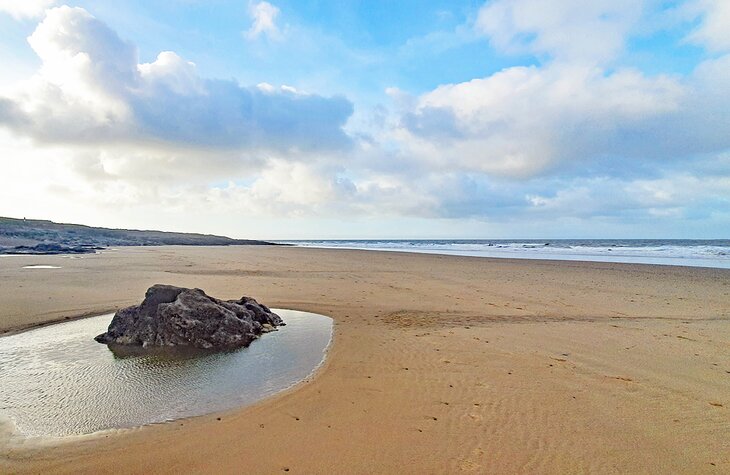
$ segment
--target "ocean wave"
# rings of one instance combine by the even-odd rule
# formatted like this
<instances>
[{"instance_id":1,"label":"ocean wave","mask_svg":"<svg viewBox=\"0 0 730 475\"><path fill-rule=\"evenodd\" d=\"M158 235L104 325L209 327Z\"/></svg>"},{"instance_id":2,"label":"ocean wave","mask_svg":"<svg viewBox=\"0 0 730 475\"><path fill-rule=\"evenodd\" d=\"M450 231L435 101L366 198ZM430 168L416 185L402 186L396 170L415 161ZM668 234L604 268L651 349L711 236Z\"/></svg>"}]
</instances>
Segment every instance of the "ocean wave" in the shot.
<instances>
[{"instance_id":1,"label":"ocean wave","mask_svg":"<svg viewBox=\"0 0 730 475\"><path fill-rule=\"evenodd\" d=\"M658 264L730 268L730 240L299 240L280 242L307 247L338 248L435 253L483 257L499 257L616 262Z\"/></svg>"}]
</instances>

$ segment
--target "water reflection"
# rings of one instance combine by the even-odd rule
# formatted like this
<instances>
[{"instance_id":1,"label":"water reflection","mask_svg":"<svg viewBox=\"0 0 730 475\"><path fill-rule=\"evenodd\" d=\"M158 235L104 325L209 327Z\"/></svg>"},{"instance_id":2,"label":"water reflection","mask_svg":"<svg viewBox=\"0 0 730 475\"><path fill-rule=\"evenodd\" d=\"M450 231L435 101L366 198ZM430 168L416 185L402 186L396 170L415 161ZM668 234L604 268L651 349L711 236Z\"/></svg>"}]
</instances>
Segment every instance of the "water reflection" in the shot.
<instances>
[{"instance_id":1,"label":"water reflection","mask_svg":"<svg viewBox=\"0 0 730 475\"><path fill-rule=\"evenodd\" d=\"M332 319L321 315L287 310L275 310L288 323L277 331L263 335L248 348L220 353L201 351L158 351L147 353L117 347L112 351L92 338L105 330L113 315L107 315L58 324L15 335L0 338L0 416L10 417L14 421L17 432L25 436L60 436L89 433L105 429L136 426L229 409L252 403L289 387L307 377L322 361L332 333Z\"/></svg>"}]
</instances>

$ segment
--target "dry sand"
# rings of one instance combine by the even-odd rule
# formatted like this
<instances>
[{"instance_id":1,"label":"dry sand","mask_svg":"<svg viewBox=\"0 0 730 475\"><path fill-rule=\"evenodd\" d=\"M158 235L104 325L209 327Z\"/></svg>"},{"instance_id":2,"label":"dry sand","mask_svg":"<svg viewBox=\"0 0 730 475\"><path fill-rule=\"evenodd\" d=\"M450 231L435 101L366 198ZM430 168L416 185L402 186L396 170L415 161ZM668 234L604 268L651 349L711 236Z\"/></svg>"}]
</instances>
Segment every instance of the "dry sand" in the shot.
<instances>
[{"instance_id":1,"label":"dry sand","mask_svg":"<svg viewBox=\"0 0 730 475\"><path fill-rule=\"evenodd\" d=\"M77 440L55 447L11 444L0 449L0 472L333 473L730 473L730 271L641 265L509 260L377 252L268 247L166 248L126 248L80 259L38 256L0 258L0 331L9 331L67 317L100 313L138 302L149 284L160 283L199 287L220 299L251 295L269 305L327 314L335 319L335 338L326 364L313 380L257 405L225 413ZM20 269L27 264L61 265L63 269Z\"/></svg>"}]
</instances>

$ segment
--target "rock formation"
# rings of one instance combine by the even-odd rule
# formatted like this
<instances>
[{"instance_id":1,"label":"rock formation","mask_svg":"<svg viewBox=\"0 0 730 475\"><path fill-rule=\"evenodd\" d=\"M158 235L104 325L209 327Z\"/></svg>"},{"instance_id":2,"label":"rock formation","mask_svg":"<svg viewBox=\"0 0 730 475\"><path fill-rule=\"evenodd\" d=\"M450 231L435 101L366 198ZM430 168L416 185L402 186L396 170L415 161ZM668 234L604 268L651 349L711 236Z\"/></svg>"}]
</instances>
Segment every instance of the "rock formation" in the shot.
<instances>
[{"instance_id":1,"label":"rock formation","mask_svg":"<svg viewBox=\"0 0 730 475\"><path fill-rule=\"evenodd\" d=\"M230 349L248 346L255 339L263 333L275 330L277 326L285 325L281 318L265 306L256 302L253 298L243 297L239 300L223 301L209 296L199 289L189 289L157 284L149 288L141 305L124 308L116 313L106 332L94 338L98 342L111 345L128 345L146 347L164 347L183 346L204 349Z\"/></svg>"}]
</instances>

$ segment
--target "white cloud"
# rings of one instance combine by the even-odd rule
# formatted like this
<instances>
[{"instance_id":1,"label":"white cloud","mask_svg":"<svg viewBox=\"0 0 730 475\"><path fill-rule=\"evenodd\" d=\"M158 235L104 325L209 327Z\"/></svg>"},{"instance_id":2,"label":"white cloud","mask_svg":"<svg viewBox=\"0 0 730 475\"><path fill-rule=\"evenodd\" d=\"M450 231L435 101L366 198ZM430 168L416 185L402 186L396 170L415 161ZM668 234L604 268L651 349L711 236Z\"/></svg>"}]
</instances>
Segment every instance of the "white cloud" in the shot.
<instances>
[{"instance_id":1,"label":"white cloud","mask_svg":"<svg viewBox=\"0 0 730 475\"><path fill-rule=\"evenodd\" d=\"M726 0L695 0L694 6L701 14L702 18L701 23L697 29L689 36L690 40L696 43L704 45L712 51L716 51L723 52L730 51L730 1Z\"/></svg>"},{"instance_id":2,"label":"white cloud","mask_svg":"<svg viewBox=\"0 0 730 475\"><path fill-rule=\"evenodd\" d=\"M147 90L154 93L156 88L164 89L181 96L196 95L205 95L205 87L204 82L198 75L195 63L186 61L175 53L170 51L165 51L160 53L154 62L141 64L137 65L142 81L147 84Z\"/></svg>"},{"instance_id":3,"label":"white cloud","mask_svg":"<svg viewBox=\"0 0 730 475\"><path fill-rule=\"evenodd\" d=\"M35 18L41 16L45 10L55 3L57 0L0 0L0 11L8 14L18 20L29 18Z\"/></svg>"},{"instance_id":4,"label":"white cloud","mask_svg":"<svg viewBox=\"0 0 730 475\"><path fill-rule=\"evenodd\" d=\"M506 53L547 55L560 60L577 61L599 64L612 59L623 49L627 34L640 18L644 0L556 0L552 1L536 0L494 0L485 4L480 11L475 27L488 36L495 48Z\"/></svg>"},{"instance_id":5,"label":"white cloud","mask_svg":"<svg viewBox=\"0 0 730 475\"><path fill-rule=\"evenodd\" d=\"M170 51L161 52L153 62L140 64L135 46L121 38L106 25L81 8L63 7L51 9L28 40L41 61L41 68L18 89L0 96L0 148L14 151L0 157L4 170L14 169L0 177L1 199L32 183L35 199L13 207L17 213L45 217L39 202L59 203L59 207L48 207L46 216L65 217L64 211L76 207L90 223L121 208L174 214L191 210L204 214L213 207L237 206L250 215L274 209L280 214L312 212L348 188L347 181L331 176L324 163L335 154L349 150L352 141L342 128L352 112L352 104L343 97L326 98L288 86L259 85L245 88L232 80L212 80L201 77L195 64ZM218 183L227 180L253 183L252 188L238 184L222 193Z\"/></svg>"},{"instance_id":6,"label":"white cloud","mask_svg":"<svg viewBox=\"0 0 730 475\"><path fill-rule=\"evenodd\" d=\"M255 39L262 35L266 35L269 39L276 39L280 37L280 32L276 20L280 12L279 8L265 1L259 2L251 2L249 5L249 13L253 21L252 25L246 33L246 36L250 39Z\"/></svg>"},{"instance_id":7,"label":"white cloud","mask_svg":"<svg viewBox=\"0 0 730 475\"><path fill-rule=\"evenodd\" d=\"M129 89L137 86L136 49L119 38L118 35L83 9L64 6L48 10L46 17L27 40L43 63L37 75L29 81L27 91L13 101L35 127L27 127L28 132L34 128L50 136L68 136L73 140L80 138L79 134L84 136L112 134L114 129L128 128L132 113L124 98Z\"/></svg>"},{"instance_id":8,"label":"white cloud","mask_svg":"<svg viewBox=\"0 0 730 475\"><path fill-rule=\"evenodd\" d=\"M646 219L652 217L689 217L699 209L711 214L713 209L726 207L730 202L730 198L726 193L730 186L730 175L709 177L684 172L667 174L656 178L623 179L607 177L585 178L575 179L566 183L555 191L544 195L530 195L526 197L531 206L525 213L544 217L570 216L584 218L599 216L622 216L626 218Z\"/></svg>"},{"instance_id":9,"label":"white cloud","mask_svg":"<svg viewBox=\"0 0 730 475\"><path fill-rule=\"evenodd\" d=\"M25 90L0 99L0 123L41 141L86 146L93 144L166 144L170 147L191 147L239 150L242 158L261 153L288 154L300 152L323 152L348 148L350 140L342 129L352 112L352 103L341 97L329 98L303 93L288 86L267 91L257 87L243 87L231 80L211 80L200 77L194 64L171 52L162 52L153 63L138 64L137 49L83 9L64 6L50 10L28 41L43 63L38 74L28 82Z\"/></svg>"},{"instance_id":10,"label":"white cloud","mask_svg":"<svg viewBox=\"0 0 730 475\"><path fill-rule=\"evenodd\" d=\"M290 217L321 215L340 215L350 210L356 200L354 185L347 179L338 175L335 170L325 165L294 163L281 160L271 160L251 183L241 184L230 182L223 186L212 187L205 192L205 202L212 204L217 209L225 209L232 212L243 209L252 214L260 217L267 216Z\"/></svg>"},{"instance_id":11,"label":"white cloud","mask_svg":"<svg viewBox=\"0 0 730 475\"><path fill-rule=\"evenodd\" d=\"M430 169L448 171L455 167L466 172L524 179L561 172L626 174L664 162L689 161L701 154L721 153L730 147L730 54L701 62L693 73L686 76L645 75L642 71L614 66L633 30L641 28L643 9L657 4L631 0L560 0L552 3L539 0L496 0L485 3L474 26L488 36L495 48L505 53L530 54L547 59L540 66L510 67L486 77L460 83L443 85L415 98L395 89L389 90L400 116L399 125L391 132L380 137L381 143L396 143L400 155ZM695 14L681 13L686 18L704 11L703 21L694 36L719 51L727 38L726 18L730 2L710 0L694 1Z\"/></svg>"},{"instance_id":12,"label":"white cloud","mask_svg":"<svg viewBox=\"0 0 730 475\"><path fill-rule=\"evenodd\" d=\"M597 68L556 64L544 68L532 67L511 67L488 77L457 84L445 85L419 97L415 106L403 114L397 135L405 149L437 166L452 167L498 175L517 177L533 176L567 162L582 161L584 165L597 158L613 155L634 155L636 151L619 139L623 133L658 117L676 111L685 93L682 84L668 77L648 78L634 70L620 70L609 75Z\"/></svg>"}]
</instances>

